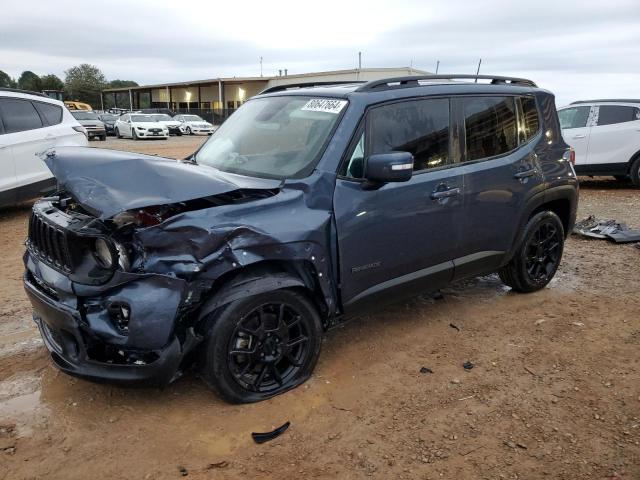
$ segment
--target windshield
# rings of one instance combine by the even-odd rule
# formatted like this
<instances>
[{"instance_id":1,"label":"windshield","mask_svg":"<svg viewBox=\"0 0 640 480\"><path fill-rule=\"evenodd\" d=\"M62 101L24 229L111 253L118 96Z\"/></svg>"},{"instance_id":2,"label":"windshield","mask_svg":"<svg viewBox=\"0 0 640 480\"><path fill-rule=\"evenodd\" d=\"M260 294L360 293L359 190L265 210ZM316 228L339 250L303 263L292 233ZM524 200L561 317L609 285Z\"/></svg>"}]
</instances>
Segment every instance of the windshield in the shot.
<instances>
[{"instance_id":1,"label":"windshield","mask_svg":"<svg viewBox=\"0 0 640 480\"><path fill-rule=\"evenodd\" d=\"M156 120L150 115L131 115L131 121L136 122L155 122Z\"/></svg>"},{"instance_id":2,"label":"windshield","mask_svg":"<svg viewBox=\"0 0 640 480\"><path fill-rule=\"evenodd\" d=\"M250 100L234 113L215 133L196 155L196 161L223 171L253 176L279 179L290 178L301 178L309 174L315 165L315 160L323 147L347 102L346 100L297 96L280 96Z\"/></svg>"},{"instance_id":3,"label":"windshield","mask_svg":"<svg viewBox=\"0 0 640 480\"><path fill-rule=\"evenodd\" d=\"M100 115L99 118L104 121L114 121L118 118L117 117L116 115L104 114L102 115Z\"/></svg>"},{"instance_id":4,"label":"windshield","mask_svg":"<svg viewBox=\"0 0 640 480\"><path fill-rule=\"evenodd\" d=\"M156 114L152 116L155 121L170 121L174 120L168 115L166 114Z\"/></svg>"},{"instance_id":5,"label":"windshield","mask_svg":"<svg viewBox=\"0 0 640 480\"><path fill-rule=\"evenodd\" d=\"M204 122L204 120L200 117L196 115L184 115L182 116L183 120L190 122Z\"/></svg>"},{"instance_id":6,"label":"windshield","mask_svg":"<svg viewBox=\"0 0 640 480\"><path fill-rule=\"evenodd\" d=\"M94 112L86 112L75 111L71 112L74 118L78 120L99 120L98 115Z\"/></svg>"}]
</instances>

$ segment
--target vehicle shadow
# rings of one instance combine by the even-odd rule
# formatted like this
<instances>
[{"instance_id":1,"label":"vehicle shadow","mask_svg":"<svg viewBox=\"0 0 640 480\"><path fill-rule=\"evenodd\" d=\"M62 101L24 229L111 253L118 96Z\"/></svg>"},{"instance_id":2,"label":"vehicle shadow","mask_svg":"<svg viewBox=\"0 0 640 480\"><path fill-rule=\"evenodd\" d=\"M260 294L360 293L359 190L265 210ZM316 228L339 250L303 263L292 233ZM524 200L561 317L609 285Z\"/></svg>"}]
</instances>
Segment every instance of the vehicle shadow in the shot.
<instances>
[{"instance_id":1,"label":"vehicle shadow","mask_svg":"<svg viewBox=\"0 0 640 480\"><path fill-rule=\"evenodd\" d=\"M581 189L594 190L634 190L637 188L632 184L630 179L622 180L624 181L617 180L611 177L579 177L580 187Z\"/></svg>"}]
</instances>

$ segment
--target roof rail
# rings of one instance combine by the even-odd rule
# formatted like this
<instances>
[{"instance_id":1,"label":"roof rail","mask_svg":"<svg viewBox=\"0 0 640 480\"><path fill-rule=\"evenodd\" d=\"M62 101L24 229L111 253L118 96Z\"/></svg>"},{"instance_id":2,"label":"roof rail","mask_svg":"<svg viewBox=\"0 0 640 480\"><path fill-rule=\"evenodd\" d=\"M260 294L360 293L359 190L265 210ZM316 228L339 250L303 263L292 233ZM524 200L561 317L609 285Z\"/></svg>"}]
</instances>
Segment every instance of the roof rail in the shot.
<instances>
[{"instance_id":1,"label":"roof rail","mask_svg":"<svg viewBox=\"0 0 640 480\"><path fill-rule=\"evenodd\" d=\"M610 102L613 103L640 103L640 99L597 99L593 100L584 100L571 102L571 105L577 104L592 103Z\"/></svg>"},{"instance_id":2,"label":"roof rail","mask_svg":"<svg viewBox=\"0 0 640 480\"><path fill-rule=\"evenodd\" d=\"M50 98L46 94L39 92L32 91L19 89L16 88L0 87L0 91L7 92L20 93L34 95Z\"/></svg>"},{"instance_id":3,"label":"roof rail","mask_svg":"<svg viewBox=\"0 0 640 480\"><path fill-rule=\"evenodd\" d=\"M288 90L288 89L305 88L312 87L325 86L342 85L349 84L366 83L363 81L352 80L354 81L328 81L324 82L320 81L316 82L307 82L291 84L273 86L266 89L260 92L260 96L262 94L271 93Z\"/></svg>"},{"instance_id":4,"label":"roof rail","mask_svg":"<svg viewBox=\"0 0 640 480\"><path fill-rule=\"evenodd\" d=\"M358 92L380 89L421 86L419 82L422 80L445 80L454 81L455 79L474 80L482 79L483 80L491 80L491 84L513 85L534 87L538 87L533 81L521 78L487 75L459 74L443 75L423 75L399 77L370 81L357 88Z\"/></svg>"}]
</instances>

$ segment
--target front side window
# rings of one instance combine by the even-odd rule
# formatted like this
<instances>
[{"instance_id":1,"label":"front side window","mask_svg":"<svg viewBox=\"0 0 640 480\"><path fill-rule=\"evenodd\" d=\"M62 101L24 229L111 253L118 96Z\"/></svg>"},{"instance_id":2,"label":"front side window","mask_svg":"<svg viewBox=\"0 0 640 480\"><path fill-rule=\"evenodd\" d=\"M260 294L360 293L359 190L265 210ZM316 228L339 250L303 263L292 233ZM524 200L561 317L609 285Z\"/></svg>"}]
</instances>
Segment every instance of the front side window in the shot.
<instances>
[{"instance_id":1,"label":"front side window","mask_svg":"<svg viewBox=\"0 0 640 480\"><path fill-rule=\"evenodd\" d=\"M517 148L516 117L514 97L473 97L464 99L464 113L466 140L466 161L470 161L485 158L489 158L507 153Z\"/></svg>"},{"instance_id":2,"label":"front side window","mask_svg":"<svg viewBox=\"0 0 640 480\"><path fill-rule=\"evenodd\" d=\"M427 99L422 100L400 102L375 108L370 112L369 121L369 154L387 153L396 151L409 152L414 156L414 172L443 166L449 163L449 99Z\"/></svg>"},{"instance_id":3,"label":"front side window","mask_svg":"<svg viewBox=\"0 0 640 480\"><path fill-rule=\"evenodd\" d=\"M62 107L48 103L40 102L33 102L36 108L40 114L45 120L48 125L51 126L59 124L62 122Z\"/></svg>"},{"instance_id":4,"label":"front side window","mask_svg":"<svg viewBox=\"0 0 640 480\"><path fill-rule=\"evenodd\" d=\"M608 125L640 120L640 108L632 106L604 105L600 105L598 114L597 125L598 126Z\"/></svg>"},{"instance_id":5,"label":"front side window","mask_svg":"<svg viewBox=\"0 0 640 480\"><path fill-rule=\"evenodd\" d=\"M560 123L562 129L569 129L586 127L591 107L589 106L582 106L578 107L571 107L558 111L558 115Z\"/></svg>"},{"instance_id":6,"label":"front side window","mask_svg":"<svg viewBox=\"0 0 640 480\"><path fill-rule=\"evenodd\" d=\"M29 100L25 100L12 98L2 98L0 101L0 111L2 115L5 129L5 133L13 133L35 129L43 127L42 121L34 106Z\"/></svg>"},{"instance_id":7,"label":"front side window","mask_svg":"<svg viewBox=\"0 0 640 480\"><path fill-rule=\"evenodd\" d=\"M301 178L310 174L321 151L347 104L346 100L327 98L314 98L303 96L275 96L277 97L260 98L248 101L222 124L198 152L195 158L197 162L223 171L259 177L280 179L291 178ZM185 120L192 115L185 115Z\"/></svg>"}]
</instances>

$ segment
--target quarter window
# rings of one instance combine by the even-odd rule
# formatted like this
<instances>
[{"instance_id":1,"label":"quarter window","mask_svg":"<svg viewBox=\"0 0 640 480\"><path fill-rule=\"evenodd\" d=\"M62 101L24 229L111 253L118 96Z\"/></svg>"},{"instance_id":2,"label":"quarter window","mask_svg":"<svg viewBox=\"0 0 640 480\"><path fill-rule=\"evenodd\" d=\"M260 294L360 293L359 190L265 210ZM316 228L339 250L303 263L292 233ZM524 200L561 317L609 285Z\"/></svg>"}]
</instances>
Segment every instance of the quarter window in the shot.
<instances>
[{"instance_id":1,"label":"quarter window","mask_svg":"<svg viewBox=\"0 0 640 480\"><path fill-rule=\"evenodd\" d=\"M5 133L12 133L40 128L43 126L42 121L35 108L31 102L27 100L8 98L4 98L0 100L0 110L2 114L5 129Z\"/></svg>"},{"instance_id":2,"label":"quarter window","mask_svg":"<svg viewBox=\"0 0 640 480\"><path fill-rule=\"evenodd\" d=\"M591 108L590 106L582 106L578 107L573 107L560 110L558 113L560 124L562 129L581 128L586 126Z\"/></svg>"},{"instance_id":3,"label":"quarter window","mask_svg":"<svg viewBox=\"0 0 640 480\"><path fill-rule=\"evenodd\" d=\"M601 105L599 109L597 124L599 126L621 123L632 121L640 120L640 108L631 106Z\"/></svg>"},{"instance_id":4,"label":"quarter window","mask_svg":"<svg viewBox=\"0 0 640 480\"><path fill-rule=\"evenodd\" d=\"M369 141L371 155L399 151L410 152L414 157L414 172L442 166L449 163L449 99L426 99L423 100L400 102L375 108L370 112Z\"/></svg>"},{"instance_id":5,"label":"quarter window","mask_svg":"<svg viewBox=\"0 0 640 480\"><path fill-rule=\"evenodd\" d=\"M506 153L517 148L515 103L513 97L477 97L464 99L464 109L466 140L466 161L492 157Z\"/></svg>"},{"instance_id":6,"label":"quarter window","mask_svg":"<svg viewBox=\"0 0 640 480\"><path fill-rule=\"evenodd\" d=\"M539 129L539 118L535 99L532 97L521 97L520 100L522 115L519 128L519 144L525 143L537 133Z\"/></svg>"},{"instance_id":7,"label":"quarter window","mask_svg":"<svg viewBox=\"0 0 640 480\"><path fill-rule=\"evenodd\" d=\"M56 125L62 123L62 109L60 106L48 103L40 102L34 102L35 107L46 122L50 126Z\"/></svg>"}]
</instances>

